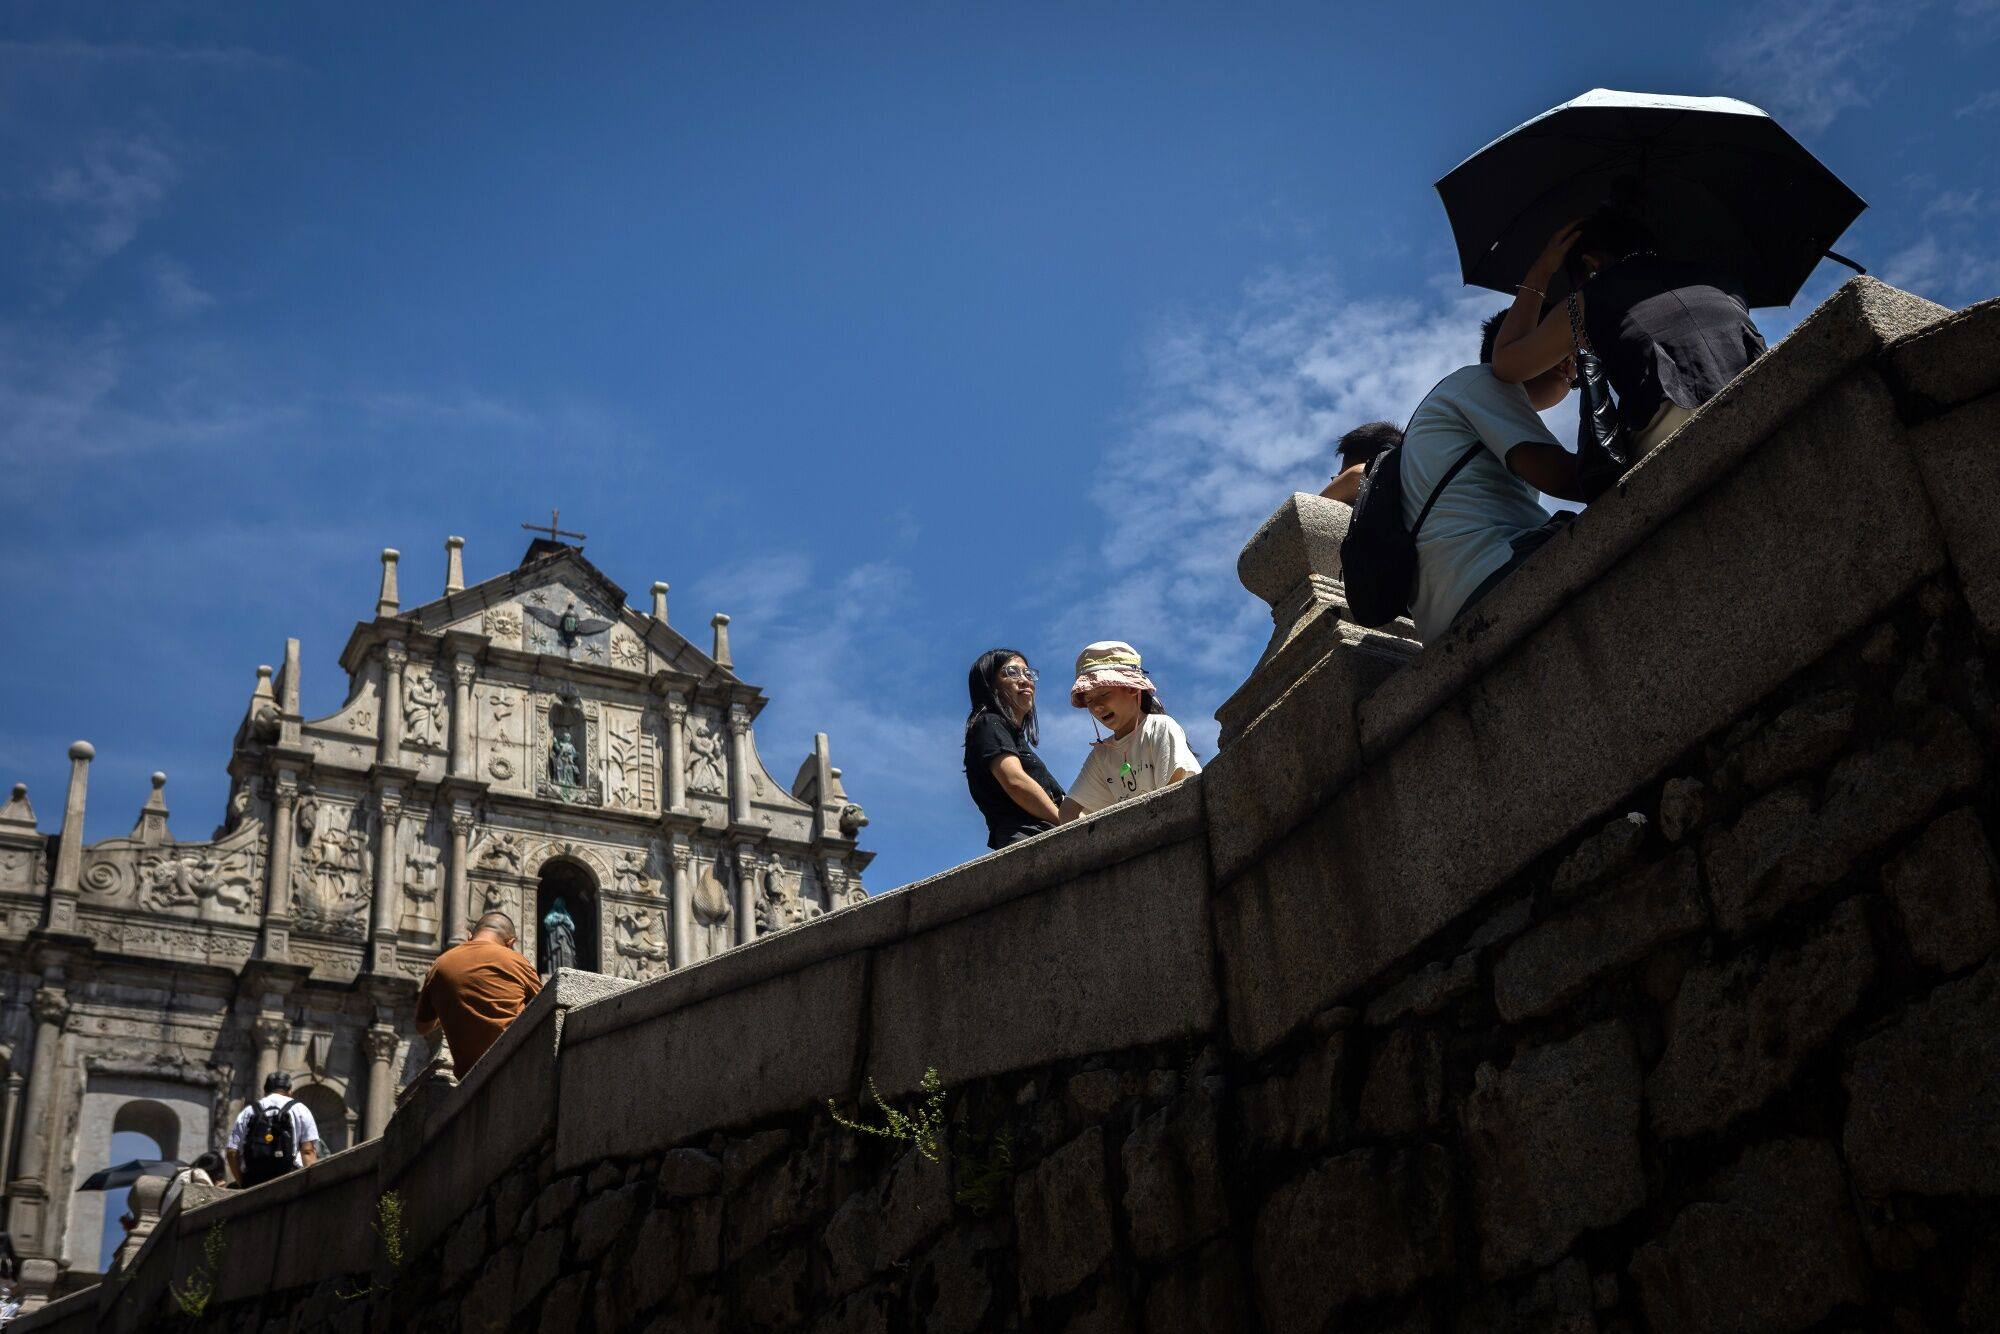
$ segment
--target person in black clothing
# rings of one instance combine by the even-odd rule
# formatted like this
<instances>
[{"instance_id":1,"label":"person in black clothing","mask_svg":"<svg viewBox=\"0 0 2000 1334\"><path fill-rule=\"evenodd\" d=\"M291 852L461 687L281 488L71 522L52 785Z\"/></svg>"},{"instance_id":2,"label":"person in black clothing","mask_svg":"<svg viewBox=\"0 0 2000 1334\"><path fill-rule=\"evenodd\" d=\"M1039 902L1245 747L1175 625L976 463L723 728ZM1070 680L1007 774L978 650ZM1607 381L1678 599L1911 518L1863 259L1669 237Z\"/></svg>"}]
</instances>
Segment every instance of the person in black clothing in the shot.
<instances>
[{"instance_id":1,"label":"person in black clothing","mask_svg":"<svg viewBox=\"0 0 2000 1334\"><path fill-rule=\"evenodd\" d=\"M1550 281L1565 264L1582 279L1574 297L1588 343L1603 364L1633 449L1633 463L1665 439L1766 349L1765 340L1750 318L1740 281L1721 267L1660 258L1645 224L1613 203L1604 205L1580 223L1558 232L1528 271L1499 330L1491 365L1496 378L1521 384L1570 356L1573 344L1569 302L1546 303Z\"/></svg>"},{"instance_id":2,"label":"person in black clothing","mask_svg":"<svg viewBox=\"0 0 2000 1334\"><path fill-rule=\"evenodd\" d=\"M968 683L971 705L964 736L964 765L970 795L987 821L989 848L1002 848L1054 827L1064 793L1033 748L1040 738L1035 708L1036 673L1018 650L994 649L982 654L970 668Z\"/></svg>"}]
</instances>

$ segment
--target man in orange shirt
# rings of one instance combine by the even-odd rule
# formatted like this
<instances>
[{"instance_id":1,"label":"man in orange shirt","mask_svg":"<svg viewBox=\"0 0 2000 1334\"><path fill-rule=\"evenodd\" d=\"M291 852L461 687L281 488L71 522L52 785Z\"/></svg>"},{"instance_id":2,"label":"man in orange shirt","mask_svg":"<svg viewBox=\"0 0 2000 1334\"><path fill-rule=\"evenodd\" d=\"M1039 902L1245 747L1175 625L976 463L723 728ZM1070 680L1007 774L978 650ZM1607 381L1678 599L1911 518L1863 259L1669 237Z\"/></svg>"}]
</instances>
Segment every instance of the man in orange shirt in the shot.
<instances>
[{"instance_id":1,"label":"man in orange shirt","mask_svg":"<svg viewBox=\"0 0 2000 1334\"><path fill-rule=\"evenodd\" d=\"M470 938L438 955L419 993L415 1017L418 1033L428 1035L442 1023L451 1050L455 1069L461 1079L540 990L541 981L534 967L515 948L515 925L505 913L488 912L476 922Z\"/></svg>"}]
</instances>

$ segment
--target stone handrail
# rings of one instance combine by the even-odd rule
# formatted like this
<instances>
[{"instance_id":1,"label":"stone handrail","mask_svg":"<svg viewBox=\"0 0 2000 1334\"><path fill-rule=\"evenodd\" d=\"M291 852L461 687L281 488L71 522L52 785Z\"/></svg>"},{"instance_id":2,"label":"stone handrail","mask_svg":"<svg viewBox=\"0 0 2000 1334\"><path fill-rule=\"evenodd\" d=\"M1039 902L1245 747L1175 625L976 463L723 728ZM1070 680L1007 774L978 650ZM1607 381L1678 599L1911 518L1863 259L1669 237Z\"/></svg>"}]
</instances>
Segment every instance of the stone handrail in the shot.
<instances>
[{"instance_id":1,"label":"stone handrail","mask_svg":"<svg viewBox=\"0 0 2000 1334\"><path fill-rule=\"evenodd\" d=\"M1963 801L1993 762L1961 715L1974 695L1925 644L1999 644L2000 302L1955 314L1857 278L1437 643L1357 630L1339 614L1337 513L1294 495L1257 534L1239 571L1274 613L1272 644L1223 717L1228 743L1200 777L639 987L564 973L459 1084L428 1080L397 1111L386 1136L267 1186L172 1210L121 1272L22 1321L20 1329L138 1329L165 1313L215 1227L231 1240L214 1301L232 1314L360 1278L454 1310L480 1266L548 1268L514 1284L496 1318L564 1319L556 1293L628 1293L635 1318L676 1284L730 1303L742 1328L789 1325L870 1283L912 1303L917 1249L955 1217L951 1205L841 1287L846 1210L879 1248L906 1175L833 1175L852 1198L807 1192L827 1136L826 1099L849 1101L869 1079L898 1099L933 1065L1025 1126L1000 1204L1014 1225L967 1222L920 1262L937 1288L953 1244L997 1254L1023 1326L1051 1327L1114 1292L1257 1306L1265 1328L1323 1328L1341 1310L1386 1329L1427 1279L1442 1303L1582 1303L1655 1328L1704 1328L1709 1292L1728 1292L1738 1327L1793 1328L1900 1300L1899 1280L1866 1278L1849 1200L1999 1191L2000 1117L1933 1069L1932 1024L1983 1061L2000 989L1956 931L1924 929L1952 878L1925 869L1992 822ZM717 1190L735 1213L716 1256L662 1276L593 1240L638 1207L690 1227ZM1801 734L1830 679L1865 670L1886 680L1879 719ZM390 1191L402 1200L407 1254L450 1256L397 1275L369 1226ZM1749 1246L1814 1283L1760 1283L1714 1261ZM1767 1240L1758 1191L1776 1191L1802 1222ZM1921 959L1879 982L1871 929ZM785 1228L738 1235L783 1181ZM1119 1163L1124 1205L1104 1204L1106 1163ZM507 1202L513 1240L478 1231Z\"/></svg>"}]
</instances>

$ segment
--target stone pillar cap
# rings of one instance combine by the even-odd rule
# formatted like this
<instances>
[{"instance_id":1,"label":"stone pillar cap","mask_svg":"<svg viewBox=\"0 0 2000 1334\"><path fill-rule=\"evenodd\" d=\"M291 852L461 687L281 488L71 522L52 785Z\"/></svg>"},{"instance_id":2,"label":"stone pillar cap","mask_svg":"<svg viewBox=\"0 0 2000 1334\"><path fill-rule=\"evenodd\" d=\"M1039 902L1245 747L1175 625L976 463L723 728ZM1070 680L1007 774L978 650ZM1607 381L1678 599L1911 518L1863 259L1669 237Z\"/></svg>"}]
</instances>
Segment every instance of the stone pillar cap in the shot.
<instances>
[{"instance_id":1,"label":"stone pillar cap","mask_svg":"<svg viewBox=\"0 0 2000 1334\"><path fill-rule=\"evenodd\" d=\"M95 753L94 746L86 740L79 740L71 744L68 751L69 757L73 760L87 761L93 759Z\"/></svg>"}]
</instances>

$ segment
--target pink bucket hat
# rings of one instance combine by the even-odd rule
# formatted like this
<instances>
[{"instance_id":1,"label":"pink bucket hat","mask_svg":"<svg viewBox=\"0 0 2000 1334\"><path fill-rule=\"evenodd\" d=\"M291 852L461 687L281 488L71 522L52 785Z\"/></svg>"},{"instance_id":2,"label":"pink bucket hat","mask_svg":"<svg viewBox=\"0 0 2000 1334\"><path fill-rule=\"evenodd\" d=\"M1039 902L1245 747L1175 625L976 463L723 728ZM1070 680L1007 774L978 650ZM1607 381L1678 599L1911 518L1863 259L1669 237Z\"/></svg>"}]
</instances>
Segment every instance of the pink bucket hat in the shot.
<instances>
[{"instance_id":1,"label":"pink bucket hat","mask_svg":"<svg viewBox=\"0 0 2000 1334\"><path fill-rule=\"evenodd\" d=\"M1089 691L1102 686L1123 686L1141 691L1143 695L1143 711L1147 713L1164 712L1155 688L1143 669L1140 654L1130 645L1121 641L1101 641L1088 645L1080 654L1076 662L1076 677L1070 692L1071 706L1082 708Z\"/></svg>"}]
</instances>

